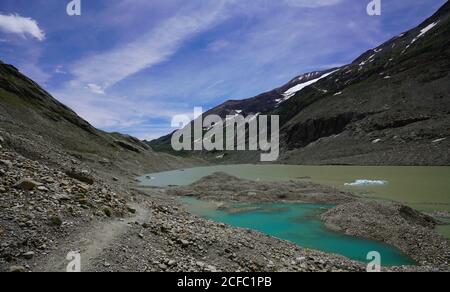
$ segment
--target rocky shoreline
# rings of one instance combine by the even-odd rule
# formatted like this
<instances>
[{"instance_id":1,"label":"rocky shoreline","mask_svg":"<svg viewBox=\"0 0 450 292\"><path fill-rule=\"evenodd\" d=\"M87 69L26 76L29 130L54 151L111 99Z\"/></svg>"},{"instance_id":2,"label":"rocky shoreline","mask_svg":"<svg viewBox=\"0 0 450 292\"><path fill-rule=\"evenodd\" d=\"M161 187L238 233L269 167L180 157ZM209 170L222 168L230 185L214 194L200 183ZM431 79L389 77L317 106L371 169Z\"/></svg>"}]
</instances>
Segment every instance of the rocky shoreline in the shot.
<instances>
[{"instance_id":1,"label":"rocky shoreline","mask_svg":"<svg viewBox=\"0 0 450 292\"><path fill-rule=\"evenodd\" d=\"M258 203L265 202L289 202L336 205L351 202L357 199L357 195L330 187L316 184L301 180L294 180L275 182L260 182L242 179L235 177L223 172L217 172L217 173L207 176L188 186L171 188L168 191L169 195L194 197L202 200L213 201L224 204L232 202Z\"/></svg>"},{"instance_id":2,"label":"rocky shoreline","mask_svg":"<svg viewBox=\"0 0 450 292\"><path fill-rule=\"evenodd\" d=\"M189 213L180 202L180 196L191 196L204 200L226 203L241 202L278 201L346 205L360 201L358 196L331 188L300 181L288 181L275 184L242 180L219 173L184 188L136 188L135 182L119 183L117 179L104 178L78 160L72 160L64 169L26 158L9 149L0 148L0 272L52 271L66 271L67 262L66 257L69 251L78 251L82 255L82 271L203 271L252 272L275 271L365 271L365 265L339 256L303 248L289 242L281 240L250 230L232 228L226 225L209 221ZM427 265L383 269L387 271L421 271L448 270L442 261L436 266L431 254Z\"/></svg>"},{"instance_id":3,"label":"rocky shoreline","mask_svg":"<svg viewBox=\"0 0 450 292\"><path fill-rule=\"evenodd\" d=\"M361 200L335 207L321 216L328 228L332 230L354 236L362 237L383 242L396 247L423 266L432 266L438 269L445 270L449 270L450 256L450 241L446 238L440 235L434 230L438 222L429 216L397 203L385 202L365 201Z\"/></svg>"},{"instance_id":4,"label":"rocky shoreline","mask_svg":"<svg viewBox=\"0 0 450 292\"><path fill-rule=\"evenodd\" d=\"M416 261L420 265L432 269L448 271L450 267L450 240L438 234L434 228L440 223L430 216L403 205L393 202L384 202L365 199L354 194L300 180L292 180L284 182L258 182L237 178L224 173L216 173L188 186L170 189L168 193L177 196L187 196L214 202L220 208L233 213L232 203L239 202L253 203L268 202L281 202L323 204L336 205L320 217L330 230L350 235L382 242L397 248Z\"/></svg>"}]
</instances>

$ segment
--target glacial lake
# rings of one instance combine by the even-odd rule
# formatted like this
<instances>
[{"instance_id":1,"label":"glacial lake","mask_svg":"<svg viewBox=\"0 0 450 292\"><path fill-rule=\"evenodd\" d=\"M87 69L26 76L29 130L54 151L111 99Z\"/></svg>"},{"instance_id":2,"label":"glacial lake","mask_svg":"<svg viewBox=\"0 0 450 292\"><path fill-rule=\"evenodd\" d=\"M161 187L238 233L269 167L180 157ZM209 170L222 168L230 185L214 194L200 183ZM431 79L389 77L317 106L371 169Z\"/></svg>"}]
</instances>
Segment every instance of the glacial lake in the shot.
<instances>
[{"instance_id":1,"label":"glacial lake","mask_svg":"<svg viewBox=\"0 0 450 292\"><path fill-rule=\"evenodd\" d=\"M220 166L200 167L145 175L139 178L142 186L157 186L161 187L175 185L181 186L190 184L208 175L221 171L242 178L265 181L274 181L296 179L301 179L359 193L366 197L391 200L405 204L419 210L427 212L438 211L450 211L450 167L389 167L384 166L378 167L362 166L302 166L280 165L218 165ZM384 185L365 185L347 186L357 180L385 181Z\"/></svg>"},{"instance_id":2,"label":"glacial lake","mask_svg":"<svg viewBox=\"0 0 450 292\"><path fill-rule=\"evenodd\" d=\"M218 210L214 204L197 200L193 198L184 198L183 201L187 209L192 213L207 219L217 222L225 223L231 226L256 230L275 237L292 242L302 247L318 250L329 253L339 254L351 259L361 262L368 263L367 256L369 252L376 251L380 253L383 266L415 265L415 262L396 249L385 244L374 241L357 238L340 234L327 230L319 218L321 213L332 207L328 205L300 204L272 204L250 205L236 205L233 212L228 212L224 210ZM242 212L236 211L241 207Z\"/></svg>"},{"instance_id":3,"label":"glacial lake","mask_svg":"<svg viewBox=\"0 0 450 292\"><path fill-rule=\"evenodd\" d=\"M188 185L208 175L221 171L242 178L260 181L275 181L295 179L299 179L355 192L367 198L397 201L424 212L443 211L450 211L450 167L404 167L338 166L302 166L280 165L220 165L216 166L201 167L150 174L138 178L142 186L152 186L159 187ZM207 206L207 203L186 198L185 203L192 213L220 222L226 223L233 226L257 230L273 236L293 242L301 246L343 255L356 260L364 262L368 251L376 250L382 252L383 265L394 265L411 264L411 260L392 247L376 242L347 236L328 231L319 219L319 215L327 206L290 204L284 205L260 206L262 209L254 212L230 213ZM450 238L450 224L437 227L438 232ZM363 183L356 183L359 179Z\"/></svg>"}]
</instances>

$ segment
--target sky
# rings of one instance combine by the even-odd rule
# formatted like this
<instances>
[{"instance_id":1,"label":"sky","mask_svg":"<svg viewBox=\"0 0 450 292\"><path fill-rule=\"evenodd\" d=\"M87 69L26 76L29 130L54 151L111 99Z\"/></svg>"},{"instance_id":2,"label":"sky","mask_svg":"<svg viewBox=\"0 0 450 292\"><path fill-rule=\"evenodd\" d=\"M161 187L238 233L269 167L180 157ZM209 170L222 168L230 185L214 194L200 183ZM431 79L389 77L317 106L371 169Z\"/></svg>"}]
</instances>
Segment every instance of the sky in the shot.
<instances>
[{"instance_id":1,"label":"sky","mask_svg":"<svg viewBox=\"0 0 450 292\"><path fill-rule=\"evenodd\" d=\"M381 16L369 16L365 10L371 0L144 0L81 0L81 16L69 16L65 9L71 0L0 0L0 61L12 64L93 125L103 130L120 132L150 140L172 132L171 119L176 114L193 114L193 108L200 106L207 110L227 100L248 98L282 85L299 74L326 69L350 63L362 53L417 25L435 12L447 0L382 0Z\"/></svg>"}]
</instances>

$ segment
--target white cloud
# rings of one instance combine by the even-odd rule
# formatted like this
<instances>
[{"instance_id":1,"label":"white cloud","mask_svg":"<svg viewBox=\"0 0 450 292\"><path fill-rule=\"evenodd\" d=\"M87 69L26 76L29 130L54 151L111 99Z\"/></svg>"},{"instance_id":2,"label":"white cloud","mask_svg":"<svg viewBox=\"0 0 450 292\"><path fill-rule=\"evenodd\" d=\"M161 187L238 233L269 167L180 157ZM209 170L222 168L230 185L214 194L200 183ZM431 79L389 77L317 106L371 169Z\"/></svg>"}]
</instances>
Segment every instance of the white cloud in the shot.
<instances>
[{"instance_id":1,"label":"white cloud","mask_svg":"<svg viewBox=\"0 0 450 292\"><path fill-rule=\"evenodd\" d=\"M52 91L52 94L68 106L74 110L82 117L95 126L104 129L111 129L113 128L117 130L133 128L139 128L150 118L158 118L169 119L175 115L179 114L183 114L190 111L185 106L176 103L160 102L149 100L144 100L129 98L125 96L112 93L104 94L100 97L98 92L95 92L87 86L83 87L78 81L73 81L68 83L64 89L60 90Z\"/></svg>"},{"instance_id":2,"label":"white cloud","mask_svg":"<svg viewBox=\"0 0 450 292\"><path fill-rule=\"evenodd\" d=\"M60 65L59 65L55 67L54 72L54 73L59 74L67 74L67 73L64 68L64 66Z\"/></svg>"},{"instance_id":3,"label":"white cloud","mask_svg":"<svg viewBox=\"0 0 450 292\"><path fill-rule=\"evenodd\" d=\"M45 32L41 29L36 21L30 18L20 16L16 14L6 15L0 14L0 28L3 32L8 33L18 34L24 37L28 35L35 38L40 41L43 41L45 38Z\"/></svg>"},{"instance_id":4,"label":"white cloud","mask_svg":"<svg viewBox=\"0 0 450 292\"><path fill-rule=\"evenodd\" d=\"M155 28L134 41L114 49L95 55L85 58L74 64L71 70L72 74L76 76L76 80L84 84L92 83L95 84L104 84L105 89L126 78L145 69L165 61L176 52L184 42L197 34L211 27L222 20L222 14L226 1L214 1L213 7L208 5L199 11L194 11L188 14L182 15L176 15L168 19L161 23Z\"/></svg>"},{"instance_id":5,"label":"white cloud","mask_svg":"<svg viewBox=\"0 0 450 292\"><path fill-rule=\"evenodd\" d=\"M180 49L183 44L198 34L207 30L222 22L228 15L225 8L229 0L219 0L221 1L202 2L202 6L194 9L181 9L179 13L175 13L155 26L135 40L121 46L83 58L66 68L74 78L58 90L54 90L54 94L83 117L97 127L104 129L129 129L135 129L142 128L147 122L149 118L168 119L177 114L190 112L184 104L157 101L153 101L148 98L128 98L118 93L111 86L137 73L167 60ZM150 137L148 132L135 133L142 137Z\"/></svg>"},{"instance_id":6,"label":"white cloud","mask_svg":"<svg viewBox=\"0 0 450 292\"><path fill-rule=\"evenodd\" d=\"M96 94L105 95L105 93L104 88L96 84L90 83L85 86L92 92Z\"/></svg>"},{"instance_id":7,"label":"white cloud","mask_svg":"<svg viewBox=\"0 0 450 292\"><path fill-rule=\"evenodd\" d=\"M227 48L230 44L230 42L226 40L218 40L214 41L208 45L207 49L213 52L218 52L222 50L223 49Z\"/></svg>"}]
</instances>

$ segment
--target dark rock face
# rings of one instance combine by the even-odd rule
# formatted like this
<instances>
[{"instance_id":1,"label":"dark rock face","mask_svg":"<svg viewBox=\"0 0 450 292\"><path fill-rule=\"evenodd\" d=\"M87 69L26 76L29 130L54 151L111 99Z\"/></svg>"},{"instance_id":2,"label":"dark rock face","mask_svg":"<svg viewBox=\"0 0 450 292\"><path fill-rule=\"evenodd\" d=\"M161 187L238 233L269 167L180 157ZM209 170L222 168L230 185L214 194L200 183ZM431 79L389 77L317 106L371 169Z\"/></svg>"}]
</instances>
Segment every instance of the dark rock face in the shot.
<instances>
[{"instance_id":1,"label":"dark rock face","mask_svg":"<svg viewBox=\"0 0 450 292\"><path fill-rule=\"evenodd\" d=\"M449 136L450 118L448 111L450 107L450 48L450 41L447 36L450 32L449 3L446 3L437 13L417 27L363 54L352 63L341 68L330 76L299 92L271 113L279 114L283 122L282 135L286 146L283 158L286 162L295 163L397 165L450 165L447 136ZM420 37L422 30L432 24L436 25ZM348 116L350 108L354 118ZM332 136L341 133L339 137Z\"/></svg>"},{"instance_id":2,"label":"dark rock face","mask_svg":"<svg viewBox=\"0 0 450 292\"><path fill-rule=\"evenodd\" d=\"M289 141L288 148L293 149L306 146L312 142L316 141L321 138L339 134L343 132L348 124L356 120L364 119L364 115L350 112L349 113L345 113L332 117L316 119L310 119L303 123L299 124L295 124L291 127L287 128L285 132L285 138Z\"/></svg>"}]
</instances>

